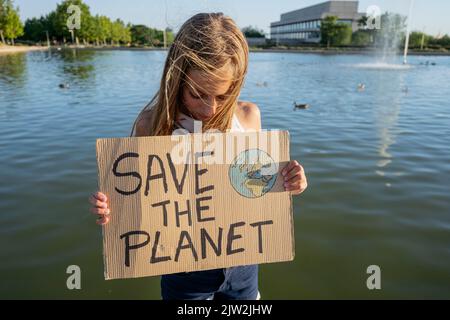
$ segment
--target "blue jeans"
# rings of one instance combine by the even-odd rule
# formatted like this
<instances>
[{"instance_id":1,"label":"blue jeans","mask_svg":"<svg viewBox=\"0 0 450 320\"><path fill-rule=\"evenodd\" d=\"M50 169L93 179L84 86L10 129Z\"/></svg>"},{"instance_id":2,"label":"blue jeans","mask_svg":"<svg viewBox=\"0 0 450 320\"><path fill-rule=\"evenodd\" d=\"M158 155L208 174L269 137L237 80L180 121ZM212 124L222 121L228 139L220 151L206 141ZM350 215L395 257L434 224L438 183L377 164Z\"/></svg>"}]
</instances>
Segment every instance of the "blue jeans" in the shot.
<instances>
[{"instance_id":1,"label":"blue jeans","mask_svg":"<svg viewBox=\"0 0 450 320\"><path fill-rule=\"evenodd\" d=\"M219 300L255 300L258 296L258 265L251 265L249 266L243 266L194 272L163 275L161 279L161 292L163 300L206 300L210 299Z\"/></svg>"}]
</instances>

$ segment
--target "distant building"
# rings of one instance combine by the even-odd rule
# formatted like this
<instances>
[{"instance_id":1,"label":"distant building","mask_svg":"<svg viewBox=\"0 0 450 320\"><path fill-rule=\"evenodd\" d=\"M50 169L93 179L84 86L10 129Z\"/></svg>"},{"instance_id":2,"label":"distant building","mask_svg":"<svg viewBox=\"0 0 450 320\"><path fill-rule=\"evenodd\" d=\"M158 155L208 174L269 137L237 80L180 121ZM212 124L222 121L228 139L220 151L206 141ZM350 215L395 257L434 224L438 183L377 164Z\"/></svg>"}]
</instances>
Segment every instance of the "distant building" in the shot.
<instances>
[{"instance_id":1,"label":"distant building","mask_svg":"<svg viewBox=\"0 0 450 320\"><path fill-rule=\"evenodd\" d=\"M320 26L323 19L328 16L338 16L338 22L350 24L355 32L358 28L358 20L366 14L358 12L359 1L346 1L336 0L334 1L329 1L301 9L285 13L281 15L280 21L271 23L270 39L280 44L315 43L320 42Z\"/></svg>"}]
</instances>

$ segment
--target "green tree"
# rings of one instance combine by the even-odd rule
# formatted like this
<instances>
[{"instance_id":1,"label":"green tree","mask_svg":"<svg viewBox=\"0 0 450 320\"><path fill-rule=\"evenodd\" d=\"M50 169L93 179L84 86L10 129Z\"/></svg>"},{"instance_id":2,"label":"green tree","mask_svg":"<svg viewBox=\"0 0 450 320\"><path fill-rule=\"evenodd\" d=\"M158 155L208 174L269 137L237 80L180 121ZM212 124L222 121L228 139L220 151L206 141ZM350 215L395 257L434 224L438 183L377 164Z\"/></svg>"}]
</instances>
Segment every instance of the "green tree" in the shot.
<instances>
[{"instance_id":1,"label":"green tree","mask_svg":"<svg viewBox=\"0 0 450 320\"><path fill-rule=\"evenodd\" d=\"M111 39L111 35L112 23L110 19L108 17L104 16L99 16L97 21L96 24L98 24L99 32L99 38L103 43L103 45L106 45L109 40Z\"/></svg>"},{"instance_id":2,"label":"green tree","mask_svg":"<svg viewBox=\"0 0 450 320\"><path fill-rule=\"evenodd\" d=\"M44 17L44 18L43 22L46 30L44 30L49 32L50 39L55 39L56 41L56 11L53 11Z\"/></svg>"},{"instance_id":3,"label":"green tree","mask_svg":"<svg viewBox=\"0 0 450 320\"><path fill-rule=\"evenodd\" d=\"M321 22L321 40L322 44L326 44L328 49L332 44L333 46L350 45L352 38L352 28L349 24L338 22L338 17L334 16L328 16Z\"/></svg>"},{"instance_id":4,"label":"green tree","mask_svg":"<svg viewBox=\"0 0 450 320\"><path fill-rule=\"evenodd\" d=\"M156 39L156 30L155 30L144 25L132 25L130 29L131 35L131 41L133 44L142 45L153 45L153 40Z\"/></svg>"},{"instance_id":5,"label":"green tree","mask_svg":"<svg viewBox=\"0 0 450 320\"><path fill-rule=\"evenodd\" d=\"M429 40L428 44L431 46L438 47L450 48L450 37L449 35L445 35L442 37L438 38L430 37Z\"/></svg>"},{"instance_id":6,"label":"green tree","mask_svg":"<svg viewBox=\"0 0 450 320\"><path fill-rule=\"evenodd\" d=\"M6 14L4 30L4 35L5 37L10 39L12 43L13 46L14 44L14 40L18 37L22 36L24 33L24 27L20 19L19 14L19 8L13 9L15 8L11 7L7 10Z\"/></svg>"},{"instance_id":7,"label":"green tree","mask_svg":"<svg viewBox=\"0 0 450 320\"><path fill-rule=\"evenodd\" d=\"M368 27L369 17L367 16L363 16L357 21L358 23L358 27L361 29L355 32L357 33L353 35L352 39L352 43L356 44L354 45L359 45L366 46L373 43L375 37L376 31L376 30L375 26Z\"/></svg>"},{"instance_id":8,"label":"green tree","mask_svg":"<svg viewBox=\"0 0 450 320\"><path fill-rule=\"evenodd\" d=\"M131 37L129 29L125 26L124 22L119 19L118 19L112 23L111 28L111 43L112 45L116 43L127 43L131 41Z\"/></svg>"},{"instance_id":9,"label":"green tree","mask_svg":"<svg viewBox=\"0 0 450 320\"><path fill-rule=\"evenodd\" d=\"M130 44L131 42L131 34L129 26L127 25L128 26L123 26L122 32L121 41L123 44Z\"/></svg>"},{"instance_id":10,"label":"green tree","mask_svg":"<svg viewBox=\"0 0 450 320\"><path fill-rule=\"evenodd\" d=\"M337 28L337 32L335 37L332 42L333 45L337 46L341 46L350 45L352 40L352 29L351 25L344 23L337 23L336 28Z\"/></svg>"},{"instance_id":11,"label":"green tree","mask_svg":"<svg viewBox=\"0 0 450 320\"><path fill-rule=\"evenodd\" d=\"M82 19L82 28L81 28L79 33L77 34L86 42L94 42L96 38L95 36L96 32L95 27L95 21L94 17L89 14L90 15L85 15Z\"/></svg>"},{"instance_id":12,"label":"green tree","mask_svg":"<svg viewBox=\"0 0 450 320\"><path fill-rule=\"evenodd\" d=\"M156 46L163 46L164 42L164 31L162 30L153 29L153 31L155 34L154 38L153 39L153 45ZM166 28L166 38L167 44L169 47L171 43L173 43L175 37L173 32L172 29L168 28Z\"/></svg>"},{"instance_id":13,"label":"green tree","mask_svg":"<svg viewBox=\"0 0 450 320\"><path fill-rule=\"evenodd\" d=\"M24 27L20 19L19 12L19 8L14 8L13 1L11 0L2 0L0 3L0 27L1 39L6 38L10 39L14 46L14 40L24 34Z\"/></svg>"},{"instance_id":14,"label":"green tree","mask_svg":"<svg viewBox=\"0 0 450 320\"><path fill-rule=\"evenodd\" d=\"M0 33L1 37L0 39L4 44L4 30L6 23L7 5L8 4L9 4L7 0L0 0Z\"/></svg>"},{"instance_id":15,"label":"green tree","mask_svg":"<svg viewBox=\"0 0 450 320\"><path fill-rule=\"evenodd\" d=\"M81 0L65 0L58 4L55 13L55 36L60 39L65 38L69 38L71 35L67 23L70 19L69 18L74 14L66 12L71 5L77 5L80 9L80 29L75 29L74 31L75 35L81 38L86 39L91 38L90 32L92 32L92 18L89 7Z\"/></svg>"},{"instance_id":16,"label":"green tree","mask_svg":"<svg viewBox=\"0 0 450 320\"><path fill-rule=\"evenodd\" d=\"M336 28L337 24L338 17L334 16L328 16L322 20L320 28L321 34L321 40L322 44L326 44L328 49L336 37L339 31L337 27Z\"/></svg>"},{"instance_id":17,"label":"green tree","mask_svg":"<svg viewBox=\"0 0 450 320\"><path fill-rule=\"evenodd\" d=\"M450 36L448 35L443 36L441 39L438 40L438 44L445 47L450 47Z\"/></svg>"},{"instance_id":18,"label":"green tree","mask_svg":"<svg viewBox=\"0 0 450 320\"><path fill-rule=\"evenodd\" d=\"M371 44L372 40L371 34L365 30L359 30L355 32L354 32L352 36L352 44L356 46L368 46Z\"/></svg>"},{"instance_id":19,"label":"green tree","mask_svg":"<svg viewBox=\"0 0 450 320\"><path fill-rule=\"evenodd\" d=\"M432 42L433 41L433 37L422 32L415 31L410 34L410 38L409 47L414 48L422 48L422 44L424 48L428 47Z\"/></svg>"},{"instance_id":20,"label":"green tree","mask_svg":"<svg viewBox=\"0 0 450 320\"><path fill-rule=\"evenodd\" d=\"M53 12L45 16L41 16L40 18L35 18L27 19L24 26L24 35L21 39L37 42L46 41L47 37L46 33L48 32L50 40L54 36L55 32L54 31L54 12Z\"/></svg>"},{"instance_id":21,"label":"green tree","mask_svg":"<svg viewBox=\"0 0 450 320\"><path fill-rule=\"evenodd\" d=\"M101 38L101 32L99 20L99 15L97 15L92 17L91 16L90 21L88 27L89 27L88 38L88 42L91 42L96 44L97 45L98 45Z\"/></svg>"},{"instance_id":22,"label":"green tree","mask_svg":"<svg viewBox=\"0 0 450 320\"><path fill-rule=\"evenodd\" d=\"M155 39L153 40L153 44L156 46L162 46L164 42L164 35L163 31L155 29Z\"/></svg>"},{"instance_id":23,"label":"green tree","mask_svg":"<svg viewBox=\"0 0 450 320\"><path fill-rule=\"evenodd\" d=\"M44 17L40 17L42 18L35 18L27 19L24 26L24 35L23 39L32 41L37 42L45 40L46 37L45 32L46 31Z\"/></svg>"},{"instance_id":24,"label":"green tree","mask_svg":"<svg viewBox=\"0 0 450 320\"><path fill-rule=\"evenodd\" d=\"M246 37L251 38L264 38L265 36L265 34L263 30L260 30L255 27L250 26L242 28L242 31Z\"/></svg>"},{"instance_id":25,"label":"green tree","mask_svg":"<svg viewBox=\"0 0 450 320\"><path fill-rule=\"evenodd\" d=\"M175 36L173 30L170 28L166 28L166 37L167 45L170 46L174 41Z\"/></svg>"}]
</instances>

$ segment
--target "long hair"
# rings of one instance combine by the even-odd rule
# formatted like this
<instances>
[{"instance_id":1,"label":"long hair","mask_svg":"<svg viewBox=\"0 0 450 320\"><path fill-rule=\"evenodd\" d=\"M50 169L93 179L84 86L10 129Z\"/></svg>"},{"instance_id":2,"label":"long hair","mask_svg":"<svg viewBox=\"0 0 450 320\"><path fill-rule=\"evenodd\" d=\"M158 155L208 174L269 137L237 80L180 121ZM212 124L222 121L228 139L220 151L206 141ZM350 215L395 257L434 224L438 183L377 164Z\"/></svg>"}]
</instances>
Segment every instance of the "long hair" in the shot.
<instances>
[{"instance_id":1,"label":"long hair","mask_svg":"<svg viewBox=\"0 0 450 320\"><path fill-rule=\"evenodd\" d=\"M176 36L169 50L166 60L159 89L153 98L141 112L134 123L132 131L133 133L137 125L143 135L155 136L168 135L172 134L177 115L182 105L182 90L185 85L191 85L187 75L189 70L200 70L207 80L211 82L229 80L221 78L217 70L228 64L232 67L233 77L230 88L221 106L216 113L207 123L203 123L203 130L214 129L224 132L231 127L232 118L248 67L248 45L244 35L232 19L220 13L201 13L195 15L185 22Z\"/></svg>"}]
</instances>

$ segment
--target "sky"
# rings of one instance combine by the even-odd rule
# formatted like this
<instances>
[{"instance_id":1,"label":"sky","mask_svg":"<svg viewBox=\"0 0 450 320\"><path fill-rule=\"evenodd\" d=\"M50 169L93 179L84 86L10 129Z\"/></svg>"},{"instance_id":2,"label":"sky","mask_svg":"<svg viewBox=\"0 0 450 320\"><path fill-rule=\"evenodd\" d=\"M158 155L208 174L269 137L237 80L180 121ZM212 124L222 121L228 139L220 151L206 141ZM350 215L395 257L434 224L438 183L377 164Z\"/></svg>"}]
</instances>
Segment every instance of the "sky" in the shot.
<instances>
[{"instance_id":1,"label":"sky","mask_svg":"<svg viewBox=\"0 0 450 320\"><path fill-rule=\"evenodd\" d=\"M319 3L325 2L320 0L83 0L89 6L92 14L102 14L114 19L119 18L127 23L142 24L161 29L168 26L176 30L192 15L199 12L223 12L232 17L241 28L251 25L270 33L270 23L280 20L280 14ZM450 0L414 0L414 5L411 20L412 30L424 31L429 34L436 35L450 34ZM15 5L19 6L22 20L43 15L55 9L60 0L14 0ZM378 6L382 12L388 11L408 15L410 0L359 0L359 12L366 12L367 8L374 5Z\"/></svg>"}]
</instances>

